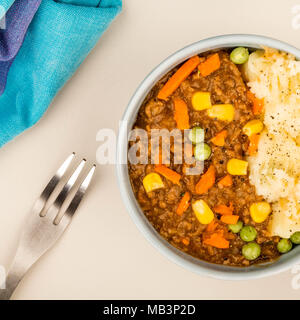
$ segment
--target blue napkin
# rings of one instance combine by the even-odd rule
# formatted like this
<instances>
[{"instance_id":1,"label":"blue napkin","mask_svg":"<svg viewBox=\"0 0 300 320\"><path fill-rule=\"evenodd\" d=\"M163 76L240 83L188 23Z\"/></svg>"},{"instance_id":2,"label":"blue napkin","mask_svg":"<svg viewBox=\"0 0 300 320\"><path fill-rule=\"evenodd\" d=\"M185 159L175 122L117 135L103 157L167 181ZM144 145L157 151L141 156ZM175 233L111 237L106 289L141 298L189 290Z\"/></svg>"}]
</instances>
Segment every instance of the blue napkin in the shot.
<instances>
[{"instance_id":1,"label":"blue napkin","mask_svg":"<svg viewBox=\"0 0 300 320\"><path fill-rule=\"evenodd\" d=\"M24 42L9 71L5 90L0 99L0 147L28 128L34 125L42 116L58 91L73 74L95 45L99 38L122 8L122 0L63 0L59 1L43 0L33 20L28 29Z\"/></svg>"},{"instance_id":2,"label":"blue napkin","mask_svg":"<svg viewBox=\"0 0 300 320\"><path fill-rule=\"evenodd\" d=\"M3 8L5 12L8 10L15 0L1 0L0 3L1 9ZM2 9L0 13L1 15L1 19L2 17Z\"/></svg>"}]
</instances>

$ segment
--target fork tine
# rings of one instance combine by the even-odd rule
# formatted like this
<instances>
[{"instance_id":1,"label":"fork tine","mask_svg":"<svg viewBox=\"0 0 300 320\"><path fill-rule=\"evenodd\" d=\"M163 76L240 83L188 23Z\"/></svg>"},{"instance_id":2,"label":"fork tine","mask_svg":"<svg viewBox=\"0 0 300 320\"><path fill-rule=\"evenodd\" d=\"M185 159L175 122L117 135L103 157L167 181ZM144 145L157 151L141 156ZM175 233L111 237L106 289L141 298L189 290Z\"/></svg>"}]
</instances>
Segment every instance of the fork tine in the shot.
<instances>
[{"instance_id":1,"label":"fork tine","mask_svg":"<svg viewBox=\"0 0 300 320\"><path fill-rule=\"evenodd\" d=\"M45 207L47 201L65 173L70 165L75 155L74 151L64 162L60 167L55 174L51 179L47 185L34 205L35 211L36 213L37 211L40 216Z\"/></svg>"},{"instance_id":2,"label":"fork tine","mask_svg":"<svg viewBox=\"0 0 300 320\"><path fill-rule=\"evenodd\" d=\"M63 217L62 218L66 216L69 218L72 218L78 207L85 194L85 193L89 186L93 177L96 167L96 165L93 165L83 182L81 184L73 198L66 211ZM59 220L58 223L60 222Z\"/></svg>"},{"instance_id":3,"label":"fork tine","mask_svg":"<svg viewBox=\"0 0 300 320\"><path fill-rule=\"evenodd\" d=\"M52 215L56 216L67 197L71 188L73 187L86 163L86 159L83 159L80 163L63 188L52 205L50 207L45 215L47 215L50 211Z\"/></svg>"},{"instance_id":4,"label":"fork tine","mask_svg":"<svg viewBox=\"0 0 300 320\"><path fill-rule=\"evenodd\" d=\"M77 183L77 181L86 163L86 159L83 159L63 187L53 204L47 209L47 206L42 212L48 210L45 218L35 214L40 211L35 211L28 220L28 224L23 230L19 245L13 262L6 278L6 290L0 293L0 299L9 299L16 288L26 273L38 259L50 249L63 234L70 221L72 216L78 207L90 183L95 170L95 164L86 176ZM42 194L47 203L52 200L45 197L49 194L54 193L56 197L56 187L64 176L75 154L72 154L62 165L46 187ZM63 217L68 216L64 221L58 225L55 225L55 220L63 209L63 204L66 204L68 215L64 214ZM34 209L38 209L43 202L42 196L37 202L39 206ZM70 202L64 202L70 197Z\"/></svg>"}]
</instances>

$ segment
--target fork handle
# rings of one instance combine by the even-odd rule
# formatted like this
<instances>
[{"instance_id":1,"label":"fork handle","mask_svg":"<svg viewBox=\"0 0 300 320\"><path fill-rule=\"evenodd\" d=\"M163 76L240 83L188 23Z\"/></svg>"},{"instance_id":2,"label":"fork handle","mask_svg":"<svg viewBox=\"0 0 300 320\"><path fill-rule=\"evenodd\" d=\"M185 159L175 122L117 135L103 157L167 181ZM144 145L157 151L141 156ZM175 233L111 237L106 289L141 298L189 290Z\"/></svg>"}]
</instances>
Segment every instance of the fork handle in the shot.
<instances>
[{"instance_id":1,"label":"fork handle","mask_svg":"<svg viewBox=\"0 0 300 320\"><path fill-rule=\"evenodd\" d=\"M30 267L26 267L18 262L17 257L16 257L6 277L6 280L5 289L0 289L0 300L9 300L18 285Z\"/></svg>"}]
</instances>

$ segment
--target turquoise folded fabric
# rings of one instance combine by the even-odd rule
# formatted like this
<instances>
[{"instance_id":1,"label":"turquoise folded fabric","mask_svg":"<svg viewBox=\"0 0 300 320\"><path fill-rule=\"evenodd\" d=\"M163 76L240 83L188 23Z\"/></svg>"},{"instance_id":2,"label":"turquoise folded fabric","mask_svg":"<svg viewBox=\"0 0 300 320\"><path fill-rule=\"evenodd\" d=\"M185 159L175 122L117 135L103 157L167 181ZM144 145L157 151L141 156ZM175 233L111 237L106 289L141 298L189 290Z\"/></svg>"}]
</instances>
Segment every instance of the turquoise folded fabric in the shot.
<instances>
[{"instance_id":1,"label":"turquoise folded fabric","mask_svg":"<svg viewBox=\"0 0 300 320\"><path fill-rule=\"evenodd\" d=\"M1 10L3 7L4 11L7 11L13 3L16 0L1 0L0 2ZM0 15L0 18L2 18L2 15ZM2 14L2 9L0 13Z\"/></svg>"},{"instance_id":2,"label":"turquoise folded fabric","mask_svg":"<svg viewBox=\"0 0 300 320\"><path fill-rule=\"evenodd\" d=\"M73 74L97 42L99 38L122 8L122 0L63 0L59 1L43 0L28 30L23 44L10 69L5 90L0 99L0 147L22 132L35 124L42 116L58 91ZM5 2L9 8L13 1L5 0Z\"/></svg>"}]
</instances>

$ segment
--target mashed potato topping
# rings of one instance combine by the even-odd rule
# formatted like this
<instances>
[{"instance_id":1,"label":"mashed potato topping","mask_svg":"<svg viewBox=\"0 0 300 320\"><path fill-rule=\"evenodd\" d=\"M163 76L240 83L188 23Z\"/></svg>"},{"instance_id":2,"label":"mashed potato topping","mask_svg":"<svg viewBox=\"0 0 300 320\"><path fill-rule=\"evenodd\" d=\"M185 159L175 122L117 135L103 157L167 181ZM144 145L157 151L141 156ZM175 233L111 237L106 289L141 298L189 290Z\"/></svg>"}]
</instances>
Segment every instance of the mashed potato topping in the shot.
<instances>
[{"instance_id":1,"label":"mashed potato topping","mask_svg":"<svg viewBox=\"0 0 300 320\"><path fill-rule=\"evenodd\" d=\"M267 48L252 53L244 67L245 75L248 80L248 85L253 93L259 98L264 100L265 111L263 117L265 127L260 139L257 156L249 157L250 171L250 181L256 188L257 194L261 195L272 204L273 218L270 224L270 230L272 234L287 238L296 231L300 231L300 61L296 61L292 55L280 52L276 50Z\"/></svg>"}]
</instances>

